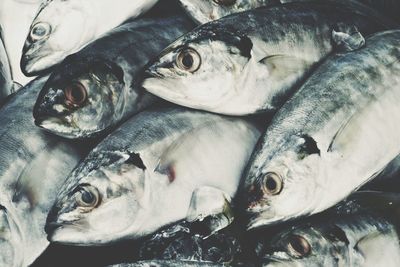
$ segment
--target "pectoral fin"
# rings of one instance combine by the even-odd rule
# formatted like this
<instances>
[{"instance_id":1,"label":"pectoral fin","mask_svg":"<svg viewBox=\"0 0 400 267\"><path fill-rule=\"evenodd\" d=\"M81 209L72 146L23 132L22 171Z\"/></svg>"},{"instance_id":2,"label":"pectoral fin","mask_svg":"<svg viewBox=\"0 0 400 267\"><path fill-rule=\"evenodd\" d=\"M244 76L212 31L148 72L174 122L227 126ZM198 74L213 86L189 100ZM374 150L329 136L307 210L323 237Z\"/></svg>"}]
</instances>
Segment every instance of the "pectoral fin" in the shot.
<instances>
[{"instance_id":1,"label":"pectoral fin","mask_svg":"<svg viewBox=\"0 0 400 267\"><path fill-rule=\"evenodd\" d=\"M194 191L192 197L189 209L187 215L187 221L191 222L196 221L201 221L206 224L209 229L211 233L215 232L227 226L232 222L234 217L233 212L231 208L230 201L230 197L218 188L204 186L199 188Z\"/></svg>"},{"instance_id":2,"label":"pectoral fin","mask_svg":"<svg viewBox=\"0 0 400 267\"><path fill-rule=\"evenodd\" d=\"M306 71L312 63L308 62L303 59L297 57L285 55L275 55L269 56L264 58L259 61L259 63L264 64L267 68L269 73L269 77L273 77L276 80L287 80L295 78L296 79Z\"/></svg>"},{"instance_id":3,"label":"pectoral fin","mask_svg":"<svg viewBox=\"0 0 400 267\"><path fill-rule=\"evenodd\" d=\"M357 50L361 48L365 45L365 40L361 33L359 31L356 26L352 25L347 25L345 24L341 23L337 25L336 29L332 29L332 39L334 44L337 49L338 50L342 52L349 52Z\"/></svg>"}]
</instances>

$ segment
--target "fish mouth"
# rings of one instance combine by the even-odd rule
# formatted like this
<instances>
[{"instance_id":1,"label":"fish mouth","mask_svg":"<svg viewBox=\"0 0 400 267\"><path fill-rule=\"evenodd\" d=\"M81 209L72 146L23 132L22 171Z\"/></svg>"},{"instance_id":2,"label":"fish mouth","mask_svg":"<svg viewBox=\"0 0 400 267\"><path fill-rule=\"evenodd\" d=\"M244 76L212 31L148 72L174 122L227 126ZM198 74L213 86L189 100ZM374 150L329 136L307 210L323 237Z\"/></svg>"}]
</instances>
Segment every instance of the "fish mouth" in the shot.
<instances>
[{"instance_id":1,"label":"fish mouth","mask_svg":"<svg viewBox=\"0 0 400 267\"><path fill-rule=\"evenodd\" d=\"M21 57L20 66L23 74L29 77L43 75L49 72L49 70L62 61L64 57L63 56L64 53L60 51L56 51L45 53L38 53L39 51L33 47L29 47Z\"/></svg>"},{"instance_id":2,"label":"fish mouth","mask_svg":"<svg viewBox=\"0 0 400 267\"><path fill-rule=\"evenodd\" d=\"M50 236L51 235L58 229L64 226L64 224L55 222L51 222L45 225L45 229L44 229L46 233Z\"/></svg>"},{"instance_id":3,"label":"fish mouth","mask_svg":"<svg viewBox=\"0 0 400 267\"><path fill-rule=\"evenodd\" d=\"M72 126L70 124L65 118L60 118L44 116L42 117L35 117L35 118L34 122L36 126L42 129L47 132L49 132L68 139L75 139L81 137L82 132L79 128L75 128Z\"/></svg>"}]
</instances>

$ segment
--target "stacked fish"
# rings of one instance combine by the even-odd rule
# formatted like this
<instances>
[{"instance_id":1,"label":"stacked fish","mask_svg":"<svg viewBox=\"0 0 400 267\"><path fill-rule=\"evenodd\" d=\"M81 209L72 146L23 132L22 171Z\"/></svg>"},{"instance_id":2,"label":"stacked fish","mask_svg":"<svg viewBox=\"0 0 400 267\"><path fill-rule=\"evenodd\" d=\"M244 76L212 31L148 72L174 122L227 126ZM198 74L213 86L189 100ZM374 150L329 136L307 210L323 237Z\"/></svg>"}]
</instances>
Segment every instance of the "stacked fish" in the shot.
<instances>
[{"instance_id":1,"label":"stacked fish","mask_svg":"<svg viewBox=\"0 0 400 267\"><path fill-rule=\"evenodd\" d=\"M400 33L399 21L400 2L395 0L178 0L117 0L1 0L0 7L0 225L0 266L77 266L118 267L161 266L400 266L400 193L397 180L400 173ZM22 16L12 14L16 9Z\"/></svg>"}]
</instances>

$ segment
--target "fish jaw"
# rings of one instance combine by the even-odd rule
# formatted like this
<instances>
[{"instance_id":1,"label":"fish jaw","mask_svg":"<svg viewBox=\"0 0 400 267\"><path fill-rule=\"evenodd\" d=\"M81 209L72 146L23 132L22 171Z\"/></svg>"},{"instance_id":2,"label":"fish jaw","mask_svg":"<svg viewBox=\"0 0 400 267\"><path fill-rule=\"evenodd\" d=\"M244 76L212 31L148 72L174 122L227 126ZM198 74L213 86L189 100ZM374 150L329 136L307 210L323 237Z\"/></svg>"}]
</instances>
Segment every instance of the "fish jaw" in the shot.
<instances>
[{"instance_id":1,"label":"fish jaw","mask_svg":"<svg viewBox=\"0 0 400 267\"><path fill-rule=\"evenodd\" d=\"M51 52L43 48L41 50L43 51L38 51L31 46L26 48L26 52L24 54L21 58L21 62L20 63L21 69L26 76L36 76L46 72L49 66L52 66L60 63L66 56L65 52L61 51L55 51Z\"/></svg>"}]
</instances>

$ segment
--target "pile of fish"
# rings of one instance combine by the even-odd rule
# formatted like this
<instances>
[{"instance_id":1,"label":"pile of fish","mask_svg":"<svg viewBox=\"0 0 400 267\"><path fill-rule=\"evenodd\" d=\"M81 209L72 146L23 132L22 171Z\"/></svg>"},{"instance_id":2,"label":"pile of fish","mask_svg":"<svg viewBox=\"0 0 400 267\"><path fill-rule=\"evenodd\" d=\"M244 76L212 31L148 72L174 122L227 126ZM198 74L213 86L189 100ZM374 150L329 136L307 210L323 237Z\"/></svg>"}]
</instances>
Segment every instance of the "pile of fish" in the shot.
<instances>
[{"instance_id":1,"label":"pile of fish","mask_svg":"<svg viewBox=\"0 0 400 267\"><path fill-rule=\"evenodd\" d=\"M375 266L400 267L400 93L400 2L395 0L90 0L0 0L0 267L47 266L142 267L199 266L267 267L290 266Z\"/></svg>"}]
</instances>

